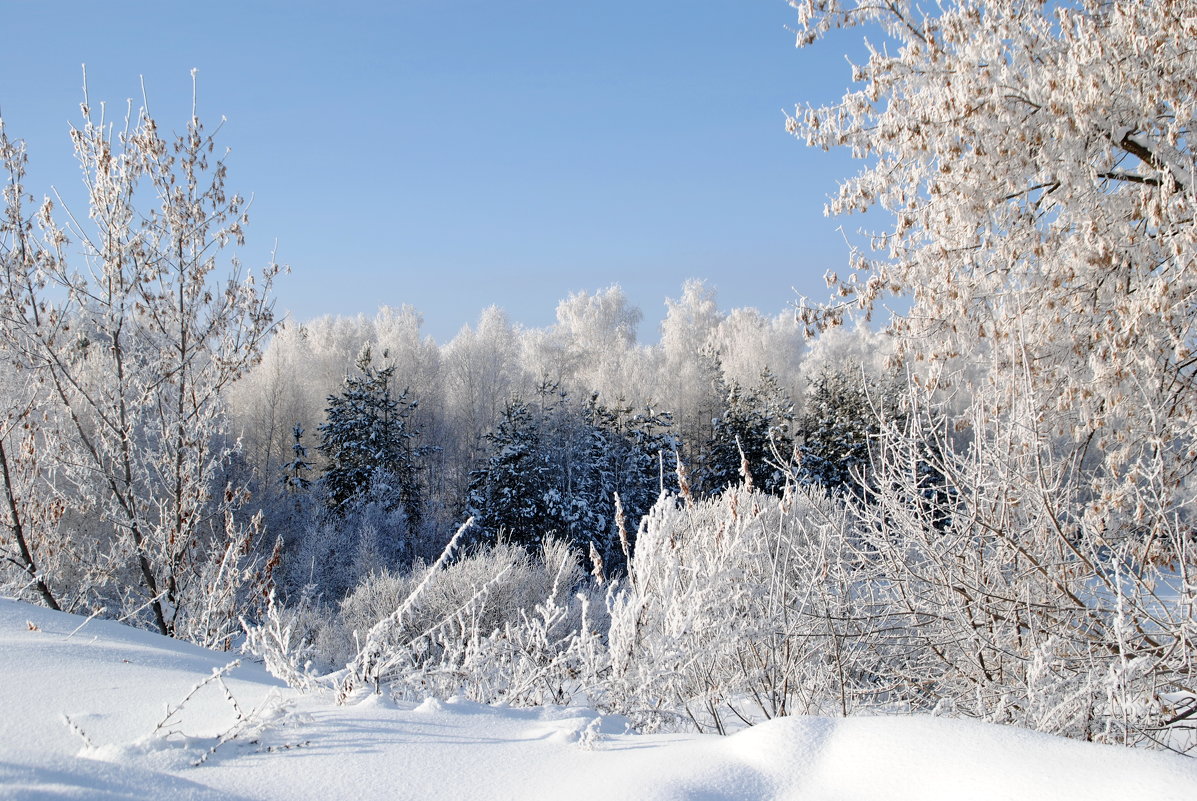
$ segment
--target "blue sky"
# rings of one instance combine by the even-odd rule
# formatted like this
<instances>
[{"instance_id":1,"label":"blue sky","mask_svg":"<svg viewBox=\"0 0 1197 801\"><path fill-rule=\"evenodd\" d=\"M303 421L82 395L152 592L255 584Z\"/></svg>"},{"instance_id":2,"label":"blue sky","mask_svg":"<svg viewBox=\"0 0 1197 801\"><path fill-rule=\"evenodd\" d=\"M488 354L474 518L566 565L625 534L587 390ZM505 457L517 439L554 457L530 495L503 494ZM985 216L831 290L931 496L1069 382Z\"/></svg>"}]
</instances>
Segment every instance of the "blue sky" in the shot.
<instances>
[{"instance_id":1,"label":"blue sky","mask_svg":"<svg viewBox=\"0 0 1197 801\"><path fill-rule=\"evenodd\" d=\"M261 264L277 240L279 259L293 268L277 287L278 308L301 320L321 314L372 313L380 305L412 304L425 315L425 331L443 342L490 304L500 305L523 325L548 325L558 299L618 282L647 316L641 338L652 341L667 296L677 297L684 279L704 278L717 289L721 307L752 306L775 315L801 293L822 297L824 271L842 267L848 251L838 227L856 230L859 221L824 219L823 201L854 168L847 156L808 149L784 131L784 110L840 97L849 82L845 37L798 51L788 30L794 13L783 0L503 0L395 0L391 2L43 2L4 0L5 47L0 48L0 107L10 134L29 142L32 190L78 186L66 126L78 117L82 64L86 62L92 100L140 98L140 75L161 128L178 131L185 123L191 96L190 68L198 68L200 116L209 123L228 118L219 140L230 149L230 188L254 196L245 263Z\"/></svg>"}]
</instances>

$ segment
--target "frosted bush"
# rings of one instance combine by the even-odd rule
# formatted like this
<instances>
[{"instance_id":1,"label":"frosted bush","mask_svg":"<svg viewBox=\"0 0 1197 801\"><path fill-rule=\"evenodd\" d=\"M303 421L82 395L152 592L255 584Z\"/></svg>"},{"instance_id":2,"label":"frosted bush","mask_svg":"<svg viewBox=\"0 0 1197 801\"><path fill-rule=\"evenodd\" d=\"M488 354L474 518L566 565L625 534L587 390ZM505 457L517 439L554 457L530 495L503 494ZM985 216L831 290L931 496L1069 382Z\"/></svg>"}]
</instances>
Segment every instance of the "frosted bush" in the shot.
<instances>
[{"instance_id":1,"label":"frosted bush","mask_svg":"<svg viewBox=\"0 0 1197 801\"><path fill-rule=\"evenodd\" d=\"M409 643L423 633L450 620L446 627L462 637L474 630L487 634L518 618L522 611L531 611L552 590L552 577L547 574L542 561L533 559L524 549L510 544L501 543L481 549L441 569L413 604L388 645L398 647ZM347 631L362 636L389 614L423 582L434 568L419 564L409 573L383 572L369 575L340 603L340 623ZM470 604L478 589L505 571L502 580L491 583L484 597ZM580 569L574 569L564 591L568 591L580 578ZM555 543L546 546L550 551L557 552L563 547Z\"/></svg>"},{"instance_id":2,"label":"frosted bush","mask_svg":"<svg viewBox=\"0 0 1197 801\"><path fill-rule=\"evenodd\" d=\"M311 593L305 592L292 607L285 607L277 603L275 592L271 592L261 621L253 625L242 619L245 636L242 651L262 660L269 673L297 689L306 690L316 686L316 676L319 670L313 663L317 653L315 643L318 631L324 627L318 624L319 617L312 602Z\"/></svg>"},{"instance_id":3,"label":"frosted bush","mask_svg":"<svg viewBox=\"0 0 1197 801\"><path fill-rule=\"evenodd\" d=\"M1146 536L1117 542L1077 518L1086 501L1070 464L1033 451L1047 490L1031 498L1010 465L992 432L974 420L972 443L954 444L944 430L910 420L885 428L872 454L874 481L863 492L832 497L793 488L780 499L739 487L702 502L665 497L643 521L627 585L613 593L603 703L645 729L686 727L721 732L784 714L844 715L883 711L947 712L1093 741L1185 748L1193 677L1194 593L1185 566L1193 563L1193 541L1179 523L1154 530L1162 546ZM1182 556L1151 562L1152 547Z\"/></svg>"},{"instance_id":4,"label":"frosted bush","mask_svg":"<svg viewBox=\"0 0 1197 801\"><path fill-rule=\"evenodd\" d=\"M416 668L400 675L391 683L392 692L414 698L462 694L479 702L526 706L587 700L601 692L599 679L607 660L601 634L590 613L591 599L587 592L570 593L584 578L576 554L561 542L549 540L539 558L528 563L526 555L508 552L509 563L504 567L492 557L481 564L499 570L481 587L497 589L501 595L513 585L510 567L518 565L523 576L519 593L521 604L503 603L502 596L493 608L503 611L501 616L487 615L485 600L473 607L478 613L461 614L430 630L424 639L413 644L428 657ZM475 591L476 600L490 594ZM530 606L521 606L524 599L533 601Z\"/></svg>"},{"instance_id":5,"label":"frosted bush","mask_svg":"<svg viewBox=\"0 0 1197 801\"><path fill-rule=\"evenodd\" d=\"M466 695L482 702L524 704L566 701L583 688L579 676L597 674L591 666L604 663L604 652L588 613L589 600L584 593L575 594L585 577L576 555L564 543L549 539L536 558L506 542L484 547L451 564L448 558L452 545L433 566L420 566L407 575L384 573L371 576L342 602L338 621L332 626L349 633L354 645L347 671L340 684L339 698L350 699L363 685L410 697Z\"/></svg>"},{"instance_id":6,"label":"frosted bush","mask_svg":"<svg viewBox=\"0 0 1197 801\"><path fill-rule=\"evenodd\" d=\"M692 727L719 732L782 715L844 713L858 705L856 697L868 689L862 678L873 645L865 633L847 623L855 595L834 590L855 561L844 520L833 501L817 494L788 493L780 498L738 486L715 498L693 503L665 497L642 523L627 587L611 596L610 673L606 703L645 729Z\"/></svg>"}]
</instances>

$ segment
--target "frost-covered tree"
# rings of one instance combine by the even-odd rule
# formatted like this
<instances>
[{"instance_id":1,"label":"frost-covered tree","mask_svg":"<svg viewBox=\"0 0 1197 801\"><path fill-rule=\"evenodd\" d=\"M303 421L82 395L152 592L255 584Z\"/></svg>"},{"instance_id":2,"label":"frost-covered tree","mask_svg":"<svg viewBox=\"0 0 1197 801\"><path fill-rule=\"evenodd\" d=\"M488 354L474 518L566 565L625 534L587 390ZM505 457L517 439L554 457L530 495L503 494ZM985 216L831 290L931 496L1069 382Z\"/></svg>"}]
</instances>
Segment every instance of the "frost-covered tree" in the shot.
<instances>
[{"instance_id":1,"label":"frost-covered tree","mask_svg":"<svg viewBox=\"0 0 1197 801\"><path fill-rule=\"evenodd\" d=\"M482 312L475 327L465 326L442 350L445 416L451 421L442 444L446 458L446 491L452 494L451 502L459 502L468 490L470 475L482 453L485 435L496 427L508 400L525 395L533 387L520 360L519 332L500 308L490 307Z\"/></svg>"},{"instance_id":2,"label":"frost-covered tree","mask_svg":"<svg viewBox=\"0 0 1197 801\"><path fill-rule=\"evenodd\" d=\"M801 483L820 485L830 490L853 489L866 480L870 461L870 446L880 433L883 416L883 397L875 391L871 398L860 368L849 364L837 370L825 370L812 381L805 401L799 436L797 473Z\"/></svg>"},{"instance_id":3,"label":"frost-covered tree","mask_svg":"<svg viewBox=\"0 0 1197 801\"><path fill-rule=\"evenodd\" d=\"M307 460L307 448L303 443L304 430L301 424L296 423L293 428L292 460L285 465L283 469L282 483L289 494L306 492L310 490L313 481L308 477L314 465Z\"/></svg>"},{"instance_id":4,"label":"frost-covered tree","mask_svg":"<svg viewBox=\"0 0 1197 801\"><path fill-rule=\"evenodd\" d=\"M386 353L389 364L394 367L395 380L406 387L418 388L419 404L413 403L406 418L408 428L419 433L418 460L420 464L419 481L423 498L419 513L411 522L423 524L430 509L429 499L458 489L452 481L450 463L452 455L447 453L443 443L454 435L444 400L444 372L440 348L432 338L421 333L423 316L408 304L398 308L381 307L371 322L374 352ZM439 519L442 524L451 523L446 519ZM430 510L436 513L435 503Z\"/></svg>"},{"instance_id":5,"label":"frost-covered tree","mask_svg":"<svg viewBox=\"0 0 1197 801\"><path fill-rule=\"evenodd\" d=\"M644 376L636 374L646 355L637 345L637 328L643 316L641 310L632 305L619 286L612 286L594 293L580 292L572 294L557 305L556 323L545 337L529 337L543 355L540 359L534 349L532 362L544 362L554 351L545 352L546 346L559 352L568 371L555 379L578 397L596 393L607 404L620 397L632 397L645 389L635 383ZM543 370L535 370L536 375L546 374Z\"/></svg>"},{"instance_id":6,"label":"frost-covered tree","mask_svg":"<svg viewBox=\"0 0 1197 801\"><path fill-rule=\"evenodd\" d=\"M356 361L356 373L346 376L341 392L328 398L325 422L320 426L321 438L320 450L326 461L322 481L330 508L344 512L357 500L384 484L390 488L390 498L383 503L390 508L403 507L413 528L418 527L421 511L417 449L413 443L417 433L408 427L408 417L416 402L409 400L407 390L397 393L394 388L394 365L375 368L371 351L367 346Z\"/></svg>"},{"instance_id":7,"label":"frost-covered tree","mask_svg":"<svg viewBox=\"0 0 1197 801\"><path fill-rule=\"evenodd\" d=\"M320 379L326 371L313 352L307 327L284 321L274 333L264 350L262 360L235 383L229 394L230 415L234 432L240 441L249 468L261 479L255 488L255 495L268 494L281 489L275 479L283 465L289 462L293 453L293 426L297 421L320 420L326 397L335 390L337 383L325 385Z\"/></svg>"},{"instance_id":8,"label":"frost-covered tree","mask_svg":"<svg viewBox=\"0 0 1197 801\"><path fill-rule=\"evenodd\" d=\"M730 310L710 335L709 343L720 355L723 369L728 382L735 382L744 387L755 385L767 370L780 389L792 398L799 395L801 376L808 371L805 366L806 341L802 327L792 311L769 317L752 308L739 308Z\"/></svg>"},{"instance_id":9,"label":"frost-covered tree","mask_svg":"<svg viewBox=\"0 0 1197 801\"><path fill-rule=\"evenodd\" d=\"M927 652L952 639L968 645L941 658L946 683L973 687L976 715L1005 703L1002 688L1022 683L1029 708L1006 713L1044 717L1034 725L1061 725L1070 697L1092 699L1067 721L1073 732L1109 739L1155 738L1177 716L1166 697L1194 687L1194 596L1191 583L1175 578L1192 570L1197 434L1197 215L1197 166L1190 134L1197 119L1197 5L1190 0L940 3L797 0L800 44L813 42L835 28L865 27L886 37L853 72L859 87L830 107L800 109L788 123L795 134L818 148L849 147L866 165L840 188L828 207L833 214L878 209L889 216L871 251L856 254L848 277L828 276L843 304L805 312L809 324L835 322L852 309L870 312L888 293L907 297L910 305L890 326L912 380L905 397L908 424L883 430L875 486L860 517L898 585L909 587L910 614L935 615L948 608L961 610L938 635L928 631ZM929 453L953 490L929 509L918 467ZM1097 733L1090 728L1096 708L1117 709L1121 719ZM1066 697L1043 692L1052 683L1069 689Z\"/></svg>"},{"instance_id":10,"label":"frost-covered tree","mask_svg":"<svg viewBox=\"0 0 1197 801\"><path fill-rule=\"evenodd\" d=\"M700 449L710 437L712 421L719 416L726 392L720 352L711 340L723 316L718 310L714 291L701 282L692 281L685 283L681 298L666 301L667 314L662 326L661 344L662 356L659 379L661 398L673 412L678 434L685 447L684 457L692 457L691 449Z\"/></svg>"},{"instance_id":11,"label":"frost-covered tree","mask_svg":"<svg viewBox=\"0 0 1197 801\"><path fill-rule=\"evenodd\" d=\"M0 133L0 153L9 174L3 248L0 252L0 315L4 344L22 369L37 377L62 417L61 443L66 451L56 479L71 489L62 496L90 529L88 534L107 557L103 594L134 617L145 613L156 630L210 644L225 644L236 619L236 597L253 572L245 560L253 530L234 518L245 495L239 485L226 483L235 449L225 429L225 391L259 358L261 345L274 326L270 290L279 266L270 264L253 280L228 250L244 242L245 200L225 189L226 164L194 110L180 135L167 140L145 108L130 111L123 126L116 126L84 96L82 126L70 130L89 205L59 219L48 197L34 214L24 186L25 148Z\"/></svg>"},{"instance_id":12,"label":"frost-covered tree","mask_svg":"<svg viewBox=\"0 0 1197 801\"><path fill-rule=\"evenodd\" d=\"M727 385L726 401L721 415L714 420L712 436L707 443L702 482L707 492L717 493L743 480L745 466L754 485L772 493L780 492L784 488L793 445L791 426L793 419L793 405L767 367L754 388L743 388L734 380Z\"/></svg>"},{"instance_id":13,"label":"frost-covered tree","mask_svg":"<svg viewBox=\"0 0 1197 801\"><path fill-rule=\"evenodd\" d=\"M791 131L815 147L849 146L869 164L841 187L828 208L835 214L879 207L892 215L877 252L857 254L854 274L836 282L846 305L823 311L834 318L851 305L869 310L888 292L908 296L914 306L894 321L900 348L921 366L922 380L972 384L1002 413L1032 405L1037 435L1099 459L1103 466L1089 474L1096 502L1087 510L1093 526L1131 530L1178 511L1176 491L1190 477L1197 410L1194 378L1197 317L1196 222L1197 165L1188 133L1194 122L1197 56L1188 45L1197 24L1190 2L953 2L930 6L907 2L879 4L797 0L801 42L810 42L836 26L878 25L891 40L853 70L860 87L834 106L801 110L790 120ZM1144 474L1160 475L1164 501L1140 509L1135 500ZM975 379L954 367L971 358L988 367Z\"/></svg>"}]
</instances>

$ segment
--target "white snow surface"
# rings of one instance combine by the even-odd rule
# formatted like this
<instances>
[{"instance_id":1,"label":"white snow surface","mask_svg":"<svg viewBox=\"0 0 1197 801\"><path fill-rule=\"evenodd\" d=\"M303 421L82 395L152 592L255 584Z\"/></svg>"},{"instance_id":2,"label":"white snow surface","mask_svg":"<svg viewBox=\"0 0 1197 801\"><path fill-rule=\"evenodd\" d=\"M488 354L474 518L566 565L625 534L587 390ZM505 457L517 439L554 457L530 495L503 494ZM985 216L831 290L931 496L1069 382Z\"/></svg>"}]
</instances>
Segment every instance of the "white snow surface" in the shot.
<instances>
[{"instance_id":1,"label":"white snow surface","mask_svg":"<svg viewBox=\"0 0 1197 801\"><path fill-rule=\"evenodd\" d=\"M397 704L376 695L344 707L318 695L299 695L247 660L224 680L246 717L254 720L235 739L210 750L236 723L236 714L218 682L207 683L155 734L167 705L178 705L199 682L233 658L107 621L90 620L0 598L0 799L194 800L415 799L422 801L482 799L615 799L660 800L785 799L794 801L1047 799L1058 800L1197 799L1197 759L1076 742L1013 728L933 717L784 718L726 737L707 735L639 735L627 733L622 721L581 708L510 709L458 700Z\"/></svg>"}]
</instances>

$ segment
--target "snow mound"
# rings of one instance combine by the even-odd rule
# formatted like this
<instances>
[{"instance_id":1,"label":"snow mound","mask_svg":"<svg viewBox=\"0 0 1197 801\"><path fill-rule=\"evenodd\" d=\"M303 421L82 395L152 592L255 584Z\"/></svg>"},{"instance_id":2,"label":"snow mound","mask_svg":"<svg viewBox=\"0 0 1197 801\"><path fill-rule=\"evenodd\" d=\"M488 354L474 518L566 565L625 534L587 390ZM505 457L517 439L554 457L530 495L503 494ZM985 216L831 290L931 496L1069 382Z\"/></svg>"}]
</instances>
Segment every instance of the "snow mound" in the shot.
<instances>
[{"instance_id":1,"label":"snow mound","mask_svg":"<svg viewBox=\"0 0 1197 801\"><path fill-rule=\"evenodd\" d=\"M1013 728L931 717L783 718L727 737L629 734L625 720L574 706L519 709L481 705L459 697L406 705L375 695L353 706L337 707L329 698L296 696L253 663L230 667L231 655L211 652L107 621L91 621L0 598L0 799L127 799L324 801L331 798L415 800L538 799L669 801L756 799L791 801L1050 799L1087 801L1197 797L1197 762L1183 757L1074 742Z\"/></svg>"}]
</instances>

